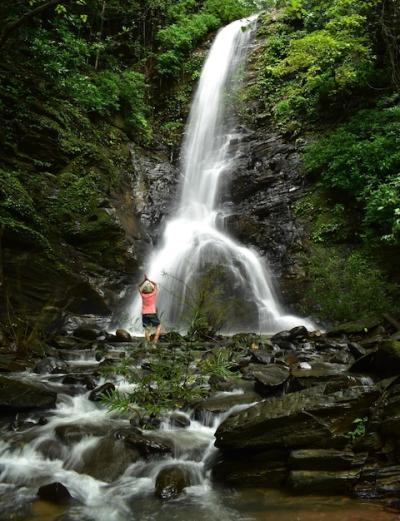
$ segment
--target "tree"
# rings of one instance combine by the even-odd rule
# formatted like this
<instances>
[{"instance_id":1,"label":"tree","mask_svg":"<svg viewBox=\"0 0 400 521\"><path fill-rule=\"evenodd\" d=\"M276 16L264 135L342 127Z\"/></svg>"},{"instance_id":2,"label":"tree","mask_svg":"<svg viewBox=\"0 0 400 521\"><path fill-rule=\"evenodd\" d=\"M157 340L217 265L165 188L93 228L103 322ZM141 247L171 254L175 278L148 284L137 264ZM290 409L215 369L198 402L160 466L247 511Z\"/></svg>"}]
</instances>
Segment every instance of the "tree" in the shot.
<instances>
[{"instance_id":1,"label":"tree","mask_svg":"<svg viewBox=\"0 0 400 521\"><path fill-rule=\"evenodd\" d=\"M64 3L68 3L72 0L51 0L44 3L25 13L17 19L17 20L6 25L0 37L0 48L2 48L12 33L14 32L30 20L36 16L44 12L52 7Z\"/></svg>"}]
</instances>

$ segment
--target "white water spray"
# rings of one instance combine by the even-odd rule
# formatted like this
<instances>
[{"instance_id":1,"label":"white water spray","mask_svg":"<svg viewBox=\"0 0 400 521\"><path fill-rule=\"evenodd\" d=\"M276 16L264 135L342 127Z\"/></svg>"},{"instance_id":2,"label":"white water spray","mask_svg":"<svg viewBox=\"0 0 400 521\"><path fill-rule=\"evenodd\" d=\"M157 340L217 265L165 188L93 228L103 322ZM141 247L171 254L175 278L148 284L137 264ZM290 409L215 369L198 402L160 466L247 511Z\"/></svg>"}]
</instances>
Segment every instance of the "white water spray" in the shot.
<instances>
[{"instance_id":1,"label":"white water spray","mask_svg":"<svg viewBox=\"0 0 400 521\"><path fill-rule=\"evenodd\" d=\"M255 252L237 243L222 228L225 215L218 205L218 199L221 177L229 175L235 168L235 155L232 151L232 143L237 142L241 135L235 134L231 108L241 69L245 63L247 52L252 39L256 16L236 21L219 31L206 60L192 106L183 147L183 166L184 180L179 207L175 215L167 222L161 245L151 256L147 272L150 278L158 282L160 287L158 307L165 325L179 329L184 325L182 316L185 294L196 276L209 265L221 266L228 277L231 296L239 297L243 304L241 317L234 317L225 327L227 333L248 330L271 333L302 324L312 330L313 324L297 317L285 314L274 291L269 270ZM129 323L125 326L136 331L141 330L137 326L140 315L140 298L136 298L129 312Z\"/></svg>"}]
</instances>

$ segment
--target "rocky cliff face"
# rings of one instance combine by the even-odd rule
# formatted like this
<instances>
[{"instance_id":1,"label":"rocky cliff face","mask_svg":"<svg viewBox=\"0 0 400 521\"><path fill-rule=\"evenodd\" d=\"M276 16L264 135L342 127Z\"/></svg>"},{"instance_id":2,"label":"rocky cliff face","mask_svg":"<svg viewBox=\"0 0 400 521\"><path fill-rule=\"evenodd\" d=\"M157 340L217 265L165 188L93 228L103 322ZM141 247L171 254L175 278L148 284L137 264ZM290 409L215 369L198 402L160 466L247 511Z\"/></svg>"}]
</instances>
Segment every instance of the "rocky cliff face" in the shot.
<instances>
[{"instance_id":1,"label":"rocky cliff face","mask_svg":"<svg viewBox=\"0 0 400 521\"><path fill-rule=\"evenodd\" d=\"M291 304L296 302L298 289L295 285L300 284L302 273L296 262L296 255L302 248L303 231L293 212L293 205L305 190L298 150L294 144L286 141L274 128L242 128L240 130L242 134L236 166L231 178L227 180L228 190L225 203L229 210L229 216L226 221L226 225L231 234L248 247L256 247L271 268L275 276L277 284L281 289L285 302Z\"/></svg>"},{"instance_id":2,"label":"rocky cliff face","mask_svg":"<svg viewBox=\"0 0 400 521\"><path fill-rule=\"evenodd\" d=\"M35 320L39 318L46 326L55 327L76 325L77 315L93 315L93 320L106 322L118 304L121 292L130 284L136 282L142 270L141 266L160 229L163 217L171 206L170 201L174 194L173 186L177 177L176 168L169 162L168 151L157 145L151 152L131 142L124 133L120 131L117 146L113 145L105 149L105 154L114 160L119 180L103 195L103 199L95 210L88 216L77 215L72 218L73 233L59 240L52 236L48 237L51 251L45 251L29 234L25 236L5 229L0 237L1 255L1 272L2 313L21 313ZM86 169L95 168L99 165L95 159L92 164L87 164ZM108 174L106 169L101 175L106 179Z\"/></svg>"}]
</instances>

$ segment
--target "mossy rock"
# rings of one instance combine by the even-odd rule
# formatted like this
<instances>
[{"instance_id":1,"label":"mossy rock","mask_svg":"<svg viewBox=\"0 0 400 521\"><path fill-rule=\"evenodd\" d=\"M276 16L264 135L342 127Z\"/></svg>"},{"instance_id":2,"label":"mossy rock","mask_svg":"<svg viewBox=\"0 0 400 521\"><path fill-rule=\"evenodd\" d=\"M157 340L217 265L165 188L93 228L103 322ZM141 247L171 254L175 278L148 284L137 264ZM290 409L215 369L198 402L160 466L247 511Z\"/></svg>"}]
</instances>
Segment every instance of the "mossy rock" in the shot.
<instances>
[{"instance_id":1,"label":"mossy rock","mask_svg":"<svg viewBox=\"0 0 400 521\"><path fill-rule=\"evenodd\" d=\"M334 327L330 328L328 332L329 335L346 334L353 334L366 333L370 330L382 323L382 319L379 317L373 317L369 318L355 321L347 322Z\"/></svg>"}]
</instances>

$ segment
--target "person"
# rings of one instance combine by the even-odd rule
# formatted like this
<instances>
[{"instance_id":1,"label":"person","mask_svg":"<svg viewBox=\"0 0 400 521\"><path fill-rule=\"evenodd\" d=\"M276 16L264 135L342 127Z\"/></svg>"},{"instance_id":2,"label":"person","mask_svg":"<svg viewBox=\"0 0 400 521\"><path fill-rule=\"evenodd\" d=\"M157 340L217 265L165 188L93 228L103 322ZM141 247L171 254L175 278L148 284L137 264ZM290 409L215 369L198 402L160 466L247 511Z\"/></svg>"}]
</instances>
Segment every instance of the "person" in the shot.
<instances>
[{"instance_id":1,"label":"person","mask_svg":"<svg viewBox=\"0 0 400 521\"><path fill-rule=\"evenodd\" d=\"M145 273L143 282L139 286L139 290L142 300L142 323L145 333L146 340L150 341L150 329L154 326L156 329L154 343L157 343L161 332L161 324L157 314L156 306L157 290L158 292L157 284L149 279Z\"/></svg>"}]
</instances>

